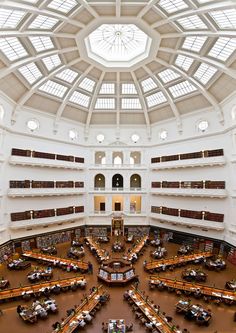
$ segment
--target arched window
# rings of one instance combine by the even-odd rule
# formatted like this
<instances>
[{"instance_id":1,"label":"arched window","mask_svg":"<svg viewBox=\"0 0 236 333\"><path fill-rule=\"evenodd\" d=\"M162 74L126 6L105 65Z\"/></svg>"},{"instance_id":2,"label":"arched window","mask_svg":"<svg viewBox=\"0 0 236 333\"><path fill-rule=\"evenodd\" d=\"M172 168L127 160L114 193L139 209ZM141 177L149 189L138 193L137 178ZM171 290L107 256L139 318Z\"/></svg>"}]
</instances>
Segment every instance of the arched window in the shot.
<instances>
[{"instance_id":1,"label":"arched window","mask_svg":"<svg viewBox=\"0 0 236 333\"><path fill-rule=\"evenodd\" d=\"M133 174L130 178L130 189L136 190L140 190L141 188L141 179L140 175L136 174Z\"/></svg>"},{"instance_id":2,"label":"arched window","mask_svg":"<svg viewBox=\"0 0 236 333\"><path fill-rule=\"evenodd\" d=\"M120 156L116 156L114 159L114 165L121 165L122 164L122 160Z\"/></svg>"},{"instance_id":3,"label":"arched window","mask_svg":"<svg viewBox=\"0 0 236 333\"><path fill-rule=\"evenodd\" d=\"M119 189L123 188L123 176L119 174L115 174L112 178L112 188L115 188L113 189L118 188L116 189L120 188Z\"/></svg>"},{"instance_id":4,"label":"arched window","mask_svg":"<svg viewBox=\"0 0 236 333\"><path fill-rule=\"evenodd\" d=\"M94 188L100 190L104 190L105 188L105 176L102 174L97 174L94 179Z\"/></svg>"}]
</instances>

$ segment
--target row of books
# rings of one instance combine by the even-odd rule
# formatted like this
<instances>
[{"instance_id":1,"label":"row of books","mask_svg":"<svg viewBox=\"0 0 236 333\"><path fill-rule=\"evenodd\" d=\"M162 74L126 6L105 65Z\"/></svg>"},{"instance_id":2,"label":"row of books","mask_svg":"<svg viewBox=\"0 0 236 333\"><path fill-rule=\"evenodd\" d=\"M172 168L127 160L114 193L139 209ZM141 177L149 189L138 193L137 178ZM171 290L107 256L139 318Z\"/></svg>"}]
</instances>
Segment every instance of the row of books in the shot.
<instances>
[{"instance_id":1,"label":"row of books","mask_svg":"<svg viewBox=\"0 0 236 333\"><path fill-rule=\"evenodd\" d=\"M65 155L52 153L35 151L22 149L14 148L12 148L12 152L11 155L15 156L19 156L37 158L47 159L56 160L60 160L64 161L80 163L84 163L84 158L80 157L73 156L69 155Z\"/></svg>"},{"instance_id":2,"label":"row of books","mask_svg":"<svg viewBox=\"0 0 236 333\"><path fill-rule=\"evenodd\" d=\"M11 213L11 221L19 221L23 220L34 219L50 217L65 215L69 214L80 213L84 212L84 206L71 206L69 207L57 208L38 210L30 210L28 211Z\"/></svg>"},{"instance_id":3,"label":"row of books","mask_svg":"<svg viewBox=\"0 0 236 333\"><path fill-rule=\"evenodd\" d=\"M215 222L223 222L224 220L224 214L214 213L206 211L197 211L181 209L173 208L158 206L151 206L151 212L154 213L175 216L187 218L198 219L202 219Z\"/></svg>"},{"instance_id":4,"label":"row of books","mask_svg":"<svg viewBox=\"0 0 236 333\"><path fill-rule=\"evenodd\" d=\"M209 180L205 181L164 181L152 182L151 184L152 188L190 188L209 189L225 189L225 181L212 181Z\"/></svg>"},{"instance_id":5,"label":"row of books","mask_svg":"<svg viewBox=\"0 0 236 333\"><path fill-rule=\"evenodd\" d=\"M84 182L78 181L43 181L25 180L11 180L9 183L10 188L83 188L84 186Z\"/></svg>"},{"instance_id":6,"label":"row of books","mask_svg":"<svg viewBox=\"0 0 236 333\"><path fill-rule=\"evenodd\" d=\"M200 158L205 158L210 157L223 156L224 154L224 153L223 149L216 149L212 150L207 150L195 152L185 153L180 154L170 155L155 157L151 158L151 163L156 163L172 161L178 160L182 160Z\"/></svg>"}]
</instances>

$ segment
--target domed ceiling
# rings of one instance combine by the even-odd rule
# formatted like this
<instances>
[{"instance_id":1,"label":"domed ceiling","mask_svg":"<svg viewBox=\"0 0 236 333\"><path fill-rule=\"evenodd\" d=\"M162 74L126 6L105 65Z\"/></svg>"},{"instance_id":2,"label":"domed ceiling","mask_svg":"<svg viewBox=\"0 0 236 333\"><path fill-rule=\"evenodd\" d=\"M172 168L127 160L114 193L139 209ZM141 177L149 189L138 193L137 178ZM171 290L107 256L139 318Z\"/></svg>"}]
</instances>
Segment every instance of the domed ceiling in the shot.
<instances>
[{"instance_id":1,"label":"domed ceiling","mask_svg":"<svg viewBox=\"0 0 236 333\"><path fill-rule=\"evenodd\" d=\"M84 124L86 128L94 124L145 124L149 127L154 123L175 117L177 125L181 126L182 115L213 106L219 121L223 121L220 103L236 89L236 1L212 0L137 0L133 1L115 0L30 0L0 1L0 90L16 103L13 120L20 114L22 106L48 113L55 116L55 126L63 118L74 120Z\"/></svg>"}]
</instances>

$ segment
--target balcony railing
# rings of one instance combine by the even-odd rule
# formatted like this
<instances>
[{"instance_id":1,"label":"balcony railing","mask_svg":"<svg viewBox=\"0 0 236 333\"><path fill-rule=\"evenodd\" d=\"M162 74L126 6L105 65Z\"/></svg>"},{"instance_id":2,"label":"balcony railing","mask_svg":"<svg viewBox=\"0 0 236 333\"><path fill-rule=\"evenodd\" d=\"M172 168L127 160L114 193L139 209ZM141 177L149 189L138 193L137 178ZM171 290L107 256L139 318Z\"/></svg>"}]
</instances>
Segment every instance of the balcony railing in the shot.
<instances>
[{"instance_id":1,"label":"balcony railing","mask_svg":"<svg viewBox=\"0 0 236 333\"><path fill-rule=\"evenodd\" d=\"M110 188L106 187L93 187L95 188L90 188L90 192L121 192L145 192L144 188L140 187L132 187L128 188L118 187L114 187Z\"/></svg>"},{"instance_id":2,"label":"balcony railing","mask_svg":"<svg viewBox=\"0 0 236 333\"><path fill-rule=\"evenodd\" d=\"M144 165L140 163L141 164L104 164L96 163L94 164L89 166L89 169L147 169L147 166Z\"/></svg>"}]
</instances>

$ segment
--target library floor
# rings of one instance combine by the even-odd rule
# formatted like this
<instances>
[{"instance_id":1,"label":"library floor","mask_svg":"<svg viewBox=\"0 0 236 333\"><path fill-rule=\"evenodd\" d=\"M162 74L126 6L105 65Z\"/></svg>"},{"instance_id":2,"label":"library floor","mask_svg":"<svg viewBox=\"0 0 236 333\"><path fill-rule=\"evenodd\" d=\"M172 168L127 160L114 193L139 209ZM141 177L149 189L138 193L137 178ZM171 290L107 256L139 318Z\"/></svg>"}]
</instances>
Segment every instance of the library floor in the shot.
<instances>
[{"instance_id":1,"label":"library floor","mask_svg":"<svg viewBox=\"0 0 236 333\"><path fill-rule=\"evenodd\" d=\"M162 311L173 318L173 323L180 326L180 328L187 328L192 333L200 332L215 333L229 333L236 332L236 322L233 321L234 312L236 311L236 306L232 306L209 304L203 303L205 301L192 299L192 303L198 303L212 310L212 320L209 327L199 327L193 322L186 321L183 316L175 314L175 305L179 298L175 293L168 293L167 291L149 290L148 283L149 275L143 271L143 260L150 260L150 253L151 247L148 247L143 256L140 257L135 265L136 272L139 276L140 282L139 288L146 293L155 304L159 304ZM40 320L35 324L25 324L17 314L16 310L17 304L24 304L24 301L18 301L5 303L0 305L3 314L0 318L0 333L29 333L33 332L42 333L48 333L52 332L52 323L59 321L66 316L66 310L72 307L76 304L80 304L81 299L84 293L94 286L98 285L97 276L98 264L95 258L91 254L86 246L86 252L85 261L90 261L93 263L94 271L93 275L86 274L87 286L86 290L79 290L75 292L69 292L54 296L59 307L59 313L54 315L50 314L46 320ZM123 294L127 287L107 287L111 297L110 301L98 312L91 324L87 325L82 331L86 333L95 333L102 332L101 327L102 322L106 322L110 319L125 319L126 324L133 323L135 333L146 332L145 327L140 325L127 302L123 301ZM223 288L226 281L236 278L236 267L227 262L227 267L225 271L219 272L206 271L208 275L206 285L212 285ZM10 280L11 287L16 287L28 284L27 278L27 274L33 267L26 270L14 272L10 271L5 268L1 269L0 275ZM171 272L164 272L163 276L180 279L183 268L178 268ZM72 277L74 273L68 273L54 268L54 279L65 277ZM179 246L175 244L169 243L164 245L168 251L168 256L175 255ZM70 245L67 243L57 245L58 252L61 257L65 256ZM110 250L111 242L107 245L101 246ZM116 253L114 257L119 257ZM33 261L31 265L36 265Z\"/></svg>"}]
</instances>

